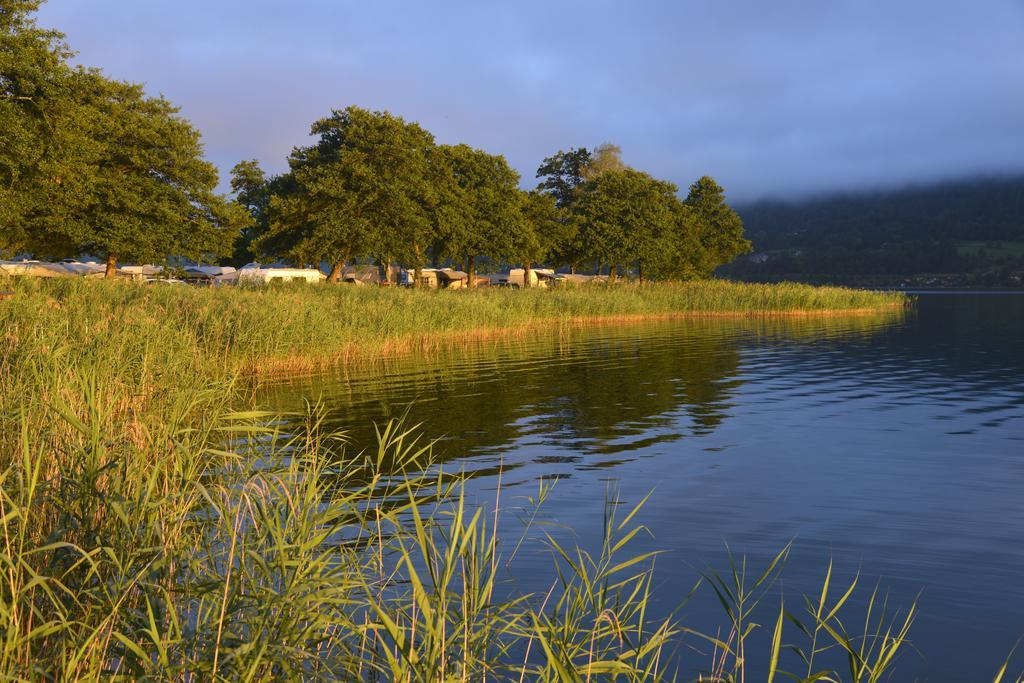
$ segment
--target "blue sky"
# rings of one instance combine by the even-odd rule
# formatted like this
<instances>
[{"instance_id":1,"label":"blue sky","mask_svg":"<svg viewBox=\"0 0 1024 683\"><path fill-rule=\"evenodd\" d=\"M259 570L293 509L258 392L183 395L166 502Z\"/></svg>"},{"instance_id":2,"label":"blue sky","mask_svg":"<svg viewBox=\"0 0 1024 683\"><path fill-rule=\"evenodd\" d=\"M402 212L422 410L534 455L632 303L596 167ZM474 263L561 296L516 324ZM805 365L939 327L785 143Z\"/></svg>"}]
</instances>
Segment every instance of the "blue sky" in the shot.
<instances>
[{"instance_id":1,"label":"blue sky","mask_svg":"<svg viewBox=\"0 0 1024 683\"><path fill-rule=\"evenodd\" d=\"M83 64L101 67L109 76L145 83L149 92L166 94L203 133L208 157L222 169L222 177L239 159L256 158L270 171L281 171L291 147L306 143L310 122L349 104L390 111L421 123L443 143L464 142L507 157L531 187L539 160L559 149L613 142L621 146L626 163L684 186L702 174L714 175L736 201L896 185L975 174L1024 171L1024 0L782 0L526 2L400 2L396 0L297 0L282 2L223 0L50 0L40 12L39 24L64 31Z\"/></svg>"}]
</instances>

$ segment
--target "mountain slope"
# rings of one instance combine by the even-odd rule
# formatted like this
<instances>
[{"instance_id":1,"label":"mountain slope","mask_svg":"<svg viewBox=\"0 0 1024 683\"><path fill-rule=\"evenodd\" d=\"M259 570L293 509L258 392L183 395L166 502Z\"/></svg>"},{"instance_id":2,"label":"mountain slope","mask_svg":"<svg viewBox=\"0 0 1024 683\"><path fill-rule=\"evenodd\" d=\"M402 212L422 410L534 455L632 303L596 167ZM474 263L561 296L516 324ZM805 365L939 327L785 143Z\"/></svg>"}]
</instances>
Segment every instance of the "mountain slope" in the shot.
<instances>
[{"instance_id":1,"label":"mountain slope","mask_svg":"<svg viewBox=\"0 0 1024 683\"><path fill-rule=\"evenodd\" d=\"M829 196L800 201L764 201L736 207L745 223L747 237L753 241L756 252L723 270L727 276L750 280L800 279L855 283L870 276L865 284L882 284L884 280L898 281L922 274L950 274L959 276L954 284L1016 284L1015 275L1024 269L1024 176L978 178L878 192Z\"/></svg>"}]
</instances>

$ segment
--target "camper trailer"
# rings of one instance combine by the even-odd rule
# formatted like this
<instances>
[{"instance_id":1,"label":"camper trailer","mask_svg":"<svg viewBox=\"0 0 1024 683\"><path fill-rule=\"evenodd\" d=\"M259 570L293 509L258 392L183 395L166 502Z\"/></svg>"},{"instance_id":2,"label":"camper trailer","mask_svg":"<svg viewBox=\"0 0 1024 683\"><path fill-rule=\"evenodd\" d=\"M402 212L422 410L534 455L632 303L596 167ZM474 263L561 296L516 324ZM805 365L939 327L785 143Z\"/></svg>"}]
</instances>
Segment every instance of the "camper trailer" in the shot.
<instances>
[{"instance_id":1,"label":"camper trailer","mask_svg":"<svg viewBox=\"0 0 1024 683\"><path fill-rule=\"evenodd\" d=\"M464 272L448 268L422 268L420 274L418 285L423 288L435 288L461 289L468 286L468 275ZM399 283L404 286L413 286L414 270L407 270L402 272Z\"/></svg>"},{"instance_id":2,"label":"camper trailer","mask_svg":"<svg viewBox=\"0 0 1024 683\"><path fill-rule=\"evenodd\" d=\"M529 287L537 287L546 288L555 277L555 270L546 268L535 268L530 271L530 276ZM509 271L506 281L508 286L519 288L524 286L525 278L525 269L521 268L514 268Z\"/></svg>"},{"instance_id":3,"label":"camper trailer","mask_svg":"<svg viewBox=\"0 0 1024 683\"><path fill-rule=\"evenodd\" d=\"M239 284L267 284L273 282L319 282L325 280L326 276L320 271L315 269L280 267L262 267L257 264L250 264L237 271L237 279Z\"/></svg>"}]
</instances>

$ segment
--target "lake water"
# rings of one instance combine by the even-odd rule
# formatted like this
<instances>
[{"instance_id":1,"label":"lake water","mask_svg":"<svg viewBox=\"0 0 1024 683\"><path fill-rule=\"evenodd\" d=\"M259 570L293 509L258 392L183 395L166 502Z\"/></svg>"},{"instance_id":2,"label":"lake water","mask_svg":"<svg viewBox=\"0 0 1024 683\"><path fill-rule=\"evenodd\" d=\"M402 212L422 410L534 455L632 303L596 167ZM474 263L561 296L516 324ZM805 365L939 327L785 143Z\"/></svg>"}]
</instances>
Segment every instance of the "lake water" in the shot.
<instances>
[{"instance_id":1,"label":"lake water","mask_svg":"<svg viewBox=\"0 0 1024 683\"><path fill-rule=\"evenodd\" d=\"M652 531L634 544L634 550L664 549L656 564L658 606L668 610L681 602L703 568L725 566L725 544L757 568L792 540L795 549L759 621L773 623L779 591L794 610L801 594L818 592L830 556L841 579L860 572L865 593L879 583L892 604L907 606L917 597L920 613L911 635L918 652L906 652L894 680L989 681L1024 629L1024 294L924 293L907 315L793 320L698 320L575 329L390 361L371 369L341 372L267 388L262 402L276 410L300 410L303 400L322 397L332 425L348 429L357 445L372 443L373 423L406 412L437 445L447 467L474 473L469 492L478 501L494 501L499 465L503 471L501 497L509 544L518 539L513 509L545 479L559 479L539 518L572 528L579 545L598 548L605 494L612 487L630 504L653 492L639 519ZM510 566L516 590L546 591L552 578L550 558L539 542L529 542ZM678 614L686 625L709 630L722 623L712 596L704 592ZM684 669L696 665L698 657L685 649L680 654Z\"/></svg>"}]
</instances>

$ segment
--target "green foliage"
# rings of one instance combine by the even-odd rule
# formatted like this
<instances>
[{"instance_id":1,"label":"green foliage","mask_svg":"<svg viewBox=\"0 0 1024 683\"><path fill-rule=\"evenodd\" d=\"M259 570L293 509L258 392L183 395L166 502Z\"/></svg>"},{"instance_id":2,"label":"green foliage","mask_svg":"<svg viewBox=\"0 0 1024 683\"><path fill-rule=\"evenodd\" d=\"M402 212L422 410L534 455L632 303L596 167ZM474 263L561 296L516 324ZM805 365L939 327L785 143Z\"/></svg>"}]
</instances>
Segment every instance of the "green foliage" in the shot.
<instances>
[{"instance_id":1,"label":"green foliage","mask_svg":"<svg viewBox=\"0 0 1024 683\"><path fill-rule=\"evenodd\" d=\"M162 98L146 98L140 86L108 80L94 73L78 74L86 93L85 102L89 118L78 123L91 142L91 152L79 159L81 174L75 182L77 204L65 215L42 215L33 228L46 236L38 242L46 244L52 255L73 255L89 253L105 257L141 261L162 261L170 254L208 260L228 254L242 213L214 192L218 180L215 166L203 160L199 133L177 115L177 109Z\"/></svg>"},{"instance_id":2,"label":"green foliage","mask_svg":"<svg viewBox=\"0 0 1024 683\"><path fill-rule=\"evenodd\" d=\"M691 185L685 203L691 210L702 252L701 270L708 276L719 265L732 261L736 256L751 251L751 243L743 237L743 224L738 214L725 203L724 189L708 176L703 176Z\"/></svg>"},{"instance_id":3,"label":"green foliage","mask_svg":"<svg viewBox=\"0 0 1024 683\"><path fill-rule=\"evenodd\" d=\"M753 279L812 278L819 280L890 284L908 276L945 273L965 274L964 284L1012 284L1012 276L1024 272L1024 255L1011 246L1024 242L1024 177L1016 176L970 179L885 191L846 194L789 201L762 201L738 208L756 250L765 256L755 261L740 259L727 269L731 276Z\"/></svg>"},{"instance_id":4,"label":"green foliage","mask_svg":"<svg viewBox=\"0 0 1024 683\"><path fill-rule=\"evenodd\" d=\"M419 126L391 114L348 107L314 123L310 132L320 137L315 145L295 149L289 159L290 175L270 201L270 222L267 232L256 241L262 252L288 257L301 263L328 261L340 272L340 265L352 258L370 255L402 259L410 263L422 263L424 251L431 242L434 231L432 211L437 199L430 166L434 148L433 136Z\"/></svg>"},{"instance_id":5,"label":"green foliage","mask_svg":"<svg viewBox=\"0 0 1024 683\"><path fill-rule=\"evenodd\" d=\"M619 264L641 261L659 252L666 236L672 233L675 218L676 188L673 184L657 180L644 173L629 168L620 170L606 170L586 182L578 193L573 209L580 224L580 234L584 252L592 255L614 267Z\"/></svg>"},{"instance_id":6,"label":"green foliage","mask_svg":"<svg viewBox=\"0 0 1024 683\"><path fill-rule=\"evenodd\" d=\"M538 190L554 197L557 205L561 208L565 208L571 205L574 199L576 188L584 182L584 171L591 161L591 153L585 148L571 148L567 151L561 151L543 160L536 173L536 178L544 178L538 185Z\"/></svg>"},{"instance_id":7,"label":"green foliage","mask_svg":"<svg viewBox=\"0 0 1024 683\"><path fill-rule=\"evenodd\" d=\"M0 156L0 219L7 249L26 249L45 256L73 256L86 252L110 259L163 260L169 255L212 258L229 252L234 233L243 218L239 211L215 193L217 170L203 159L199 135L164 98L146 98L140 86L107 79L99 71L68 67L66 61L70 54L59 33L39 30L30 15L38 3L6 3L0 21L0 74L0 125L6 142Z\"/></svg>"},{"instance_id":8,"label":"green foliage","mask_svg":"<svg viewBox=\"0 0 1024 683\"><path fill-rule=\"evenodd\" d=\"M38 7L39 1L4 0L0 8L0 129L3 133L3 143L0 147L0 233L0 251L24 248L27 240L24 223L34 206L31 189L36 186L52 184L61 174L59 161L58 118L63 115L68 103L67 84L71 72L64 61L71 55L62 34L38 28L32 15Z\"/></svg>"},{"instance_id":9,"label":"green foliage","mask_svg":"<svg viewBox=\"0 0 1024 683\"><path fill-rule=\"evenodd\" d=\"M522 213L521 228L516 238L513 253L521 261L527 264L541 263L558 260L560 254L565 254L578 235L578 225L569 212L559 208L553 196L536 191L523 193L521 207Z\"/></svg>"},{"instance_id":10,"label":"green foliage","mask_svg":"<svg viewBox=\"0 0 1024 683\"><path fill-rule=\"evenodd\" d=\"M451 175L450 191L442 197L444 219L439 226L439 255L459 260L485 254L497 259L508 259L514 255L516 242L522 229L520 207L519 176L508 164L504 157L491 154L462 145L438 147L434 154L443 173Z\"/></svg>"},{"instance_id":11,"label":"green foliage","mask_svg":"<svg viewBox=\"0 0 1024 683\"><path fill-rule=\"evenodd\" d=\"M671 206L672 217L669 225L657 238L648 242L640 264L648 272L656 279L671 280L689 280L708 277L706 265L709 259L699 237L699 229L694 212L691 207L676 199Z\"/></svg>"}]
</instances>

